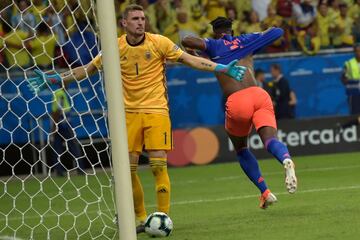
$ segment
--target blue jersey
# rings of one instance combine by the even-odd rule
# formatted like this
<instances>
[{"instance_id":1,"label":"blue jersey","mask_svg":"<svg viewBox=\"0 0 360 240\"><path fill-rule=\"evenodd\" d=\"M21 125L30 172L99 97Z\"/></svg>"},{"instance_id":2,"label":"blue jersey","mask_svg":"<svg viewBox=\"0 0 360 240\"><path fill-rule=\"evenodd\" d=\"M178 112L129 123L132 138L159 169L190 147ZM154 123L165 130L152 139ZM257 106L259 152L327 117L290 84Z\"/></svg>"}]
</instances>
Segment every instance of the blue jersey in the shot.
<instances>
[{"instance_id":1,"label":"blue jersey","mask_svg":"<svg viewBox=\"0 0 360 240\"><path fill-rule=\"evenodd\" d=\"M223 64L227 64L234 60L238 60L243 58L250 54L254 54L262 48L270 44L277 39L283 35L283 30L280 28L271 28L264 32L261 32L248 34L244 34L237 36L226 35L219 39L205 38L206 48L205 53L209 56L212 61Z\"/></svg>"}]
</instances>

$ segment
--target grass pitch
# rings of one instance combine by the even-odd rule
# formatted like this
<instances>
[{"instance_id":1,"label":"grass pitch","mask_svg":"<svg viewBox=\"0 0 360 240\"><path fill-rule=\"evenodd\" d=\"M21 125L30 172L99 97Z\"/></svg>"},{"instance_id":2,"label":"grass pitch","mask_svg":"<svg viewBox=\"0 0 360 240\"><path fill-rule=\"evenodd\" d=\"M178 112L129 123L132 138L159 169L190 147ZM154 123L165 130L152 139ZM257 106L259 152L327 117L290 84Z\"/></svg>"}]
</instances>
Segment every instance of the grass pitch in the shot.
<instances>
[{"instance_id":1,"label":"grass pitch","mask_svg":"<svg viewBox=\"0 0 360 240\"><path fill-rule=\"evenodd\" d=\"M360 234L360 153L348 153L294 158L299 184L297 193L291 195L286 192L284 184L284 172L281 165L275 160L259 161L264 177L269 187L278 198L278 203L265 210L258 208L259 192L247 178L235 160L232 163L169 169L172 185L172 203L170 216L174 223L174 230L169 239L176 240L222 240L255 239L329 240L358 239ZM23 186L17 181L12 181L6 184L7 192L12 192L12 198L3 192L5 185L1 182L0 211L0 238L6 236L15 236L19 239L29 239L32 230L33 239L76 239L78 235L82 239L116 239L116 226L112 223L113 207L110 188L99 186L106 186L108 179L104 174L88 181L82 176L71 177L73 184L68 183L62 178L56 178L54 183L46 183L45 194L36 194L39 188L38 181L27 180L25 188L28 195L35 194L37 201L31 201L23 193L16 195ZM156 211L155 202L154 181L149 169L141 169L139 173L143 183L146 205L148 213ZM139 234L138 240L153 239L144 234ZM63 186L61 195L56 190L58 185ZM83 187L78 198L77 186ZM105 200L97 201L100 193ZM9 210L15 205L19 211ZM4 214L8 216L9 222L5 222ZM32 205L36 212L28 207ZM53 199L49 205L49 197ZM43 220L38 214L44 215ZM39 225L40 219L44 224Z\"/></svg>"}]
</instances>

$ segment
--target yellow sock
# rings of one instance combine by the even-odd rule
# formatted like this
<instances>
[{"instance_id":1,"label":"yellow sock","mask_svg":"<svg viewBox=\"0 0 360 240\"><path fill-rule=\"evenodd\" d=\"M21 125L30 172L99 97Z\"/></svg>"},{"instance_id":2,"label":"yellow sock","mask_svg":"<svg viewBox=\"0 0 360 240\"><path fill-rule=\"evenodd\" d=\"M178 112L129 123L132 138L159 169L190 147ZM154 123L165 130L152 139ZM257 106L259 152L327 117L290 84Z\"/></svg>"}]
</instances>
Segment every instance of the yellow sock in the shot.
<instances>
[{"instance_id":1,"label":"yellow sock","mask_svg":"<svg viewBox=\"0 0 360 240\"><path fill-rule=\"evenodd\" d=\"M158 211L163 212L168 214L169 213L170 205L170 181L167 169L167 163L166 158L150 158L150 166L155 179L157 199L157 207Z\"/></svg>"},{"instance_id":2,"label":"yellow sock","mask_svg":"<svg viewBox=\"0 0 360 240\"><path fill-rule=\"evenodd\" d=\"M137 164L130 164L131 172L132 188L133 192L133 196L135 213L137 220L138 221L143 222L145 221L147 216L144 203L144 196L143 189L141 184L140 179L137 173Z\"/></svg>"}]
</instances>

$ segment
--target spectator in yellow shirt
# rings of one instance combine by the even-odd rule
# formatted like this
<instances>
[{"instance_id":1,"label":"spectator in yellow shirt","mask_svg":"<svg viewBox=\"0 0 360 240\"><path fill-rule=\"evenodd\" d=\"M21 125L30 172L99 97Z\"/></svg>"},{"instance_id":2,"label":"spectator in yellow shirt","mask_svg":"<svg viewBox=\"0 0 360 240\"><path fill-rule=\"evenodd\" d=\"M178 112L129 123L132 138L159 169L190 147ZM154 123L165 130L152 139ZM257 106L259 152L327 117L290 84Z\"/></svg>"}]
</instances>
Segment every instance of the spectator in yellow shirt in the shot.
<instances>
[{"instance_id":1,"label":"spectator in yellow shirt","mask_svg":"<svg viewBox=\"0 0 360 240\"><path fill-rule=\"evenodd\" d=\"M287 50L289 46L289 32L288 28L284 27L284 23L283 18L279 15L277 14L275 6L273 4L269 4L267 10L267 16L261 23L261 27L264 31L265 30L271 27L283 27L285 34L266 48L266 52L271 53L278 52L282 52Z\"/></svg>"},{"instance_id":2,"label":"spectator in yellow shirt","mask_svg":"<svg viewBox=\"0 0 360 240\"><path fill-rule=\"evenodd\" d=\"M30 11L33 14L35 18L36 23L37 23L41 22L42 18L42 16L45 12L46 7L47 7L42 0L32 0L32 5Z\"/></svg>"},{"instance_id":3,"label":"spectator in yellow shirt","mask_svg":"<svg viewBox=\"0 0 360 240\"><path fill-rule=\"evenodd\" d=\"M201 5L200 4L196 4L191 7L191 18L189 22L191 23L193 29L199 37L204 38L212 36L212 29L208 19L204 16L204 12Z\"/></svg>"},{"instance_id":4,"label":"spectator in yellow shirt","mask_svg":"<svg viewBox=\"0 0 360 240\"><path fill-rule=\"evenodd\" d=\"M249 13L248 13L245 19L245 23L243 27L241 25L241 29L240 32L242 33L246 33L261 32L261 27L259 19L259 17L256 11L253 10Z\"/></svg>"},{"instance_id":5,"label":"spectator in yellow shirt","mask_svg":"<svg viewBox=\"0 0 360 240\"><path fill-rule=\"evenodd\" d=\"M262 21L261 25L264 30L270 27L280 27L282 26L283 18L279 15L278 15L274 6L273 5L269 5L267 9L267 17Z\"/></svg>"},{"instance_id":6,"label":"spectator in yellow shirt","mask_svg":"<svg viewBox=\"0 0 360 240\"><path fill-rule=\"evenodd\" d=\"M318 9L319 13L316 17L317 25L322 27L318 29L319 31L318 35L319 35L321 42L321 48L326 49L324 48L329 48L331 44L330 41L330 37L329 32L334 29L332 29L331 26L331 20L328 9L327 1L322 0L319 4Z\"/></svg>"},{"instance_id":7,"label":"spectator in yellow shirt","mask_svg":"<svg viewBox=\"0 0 360 240\"><path fill-rule=\"evenodd\" d=\"M153 28L154 23L153 25L152 23L152 29L158 32L163 32L165 28L173 24L176 18L176 11L175 9L171 7L171 4L169 0L158 0L153 4L154 6L154 11L156 12L155 17L155 24L157 28L158 29Z\"/></svg>"},{"instance_id":8,"label":"spectator in yellow shirt","mask_svg":"<svg viewBox=\"0 0 360 240\"><path fill-rule=\"evenodd\" d=\"M76 31L76 27L74 19L74 17L71 13L69 8L71 8L70 6L68 7L64 7L61 12L61 13L63 20L63 24L65 28L67 35L66 33L66 38L68 38L72 33Z\"/></svg>"},{"instance_id":9,"label":"spectator in yellow shirt","mask_svg":"<svg viewBox=\"0 0 360 240\"><path fill-rule=\"evenodd\" d=\"M29 33L22 30L13 30L7 22L3 21L2 25L4 36L0 40L0 49L4 48L3 52L5 56L9 68L15 69L19 67L25 68L30 66L31 62L30 56L27 51L24 47L24 41L29 38Z\"/></svg>"},{"instance_id":10,"label":"spectator in yellow shirt","mask_svg":"<svg viewBox=\"0 0 360 240\"><path fill-rule=\"evenodd\" d=\"M55 48L57 43L56 41L56 37L52 34L50 29L46 23L43 22L38 25L37 30L36 38L33 38L29 43L29 44L31 48L31 53L34 58L35 64L39 67L43 69L49 68L53 68L51 66L54 59L55 52Z\"/></svg>"},{"instance_id":11,"label":"spectator in yellow shirt","mask_svg":"<svg viewBox=\"0 0 360 240\"><path fill-rule=\"evenodd\" d=\"M226 14L227 0L205 0L204 3L204 8L207 13L207 18L211 21L220 16L225 17L226 17Z\"/></svg>"},{"instance_id":12,"label":"spectator in yellow shirt","mask_svg":"<svg viewBox=\"0 0 360 240\"><path fill-rule=\"evenodd\" d=\"M11 18L11 23L12 27L20 30L24 32L29 32L27 33L33 34L34 32L34 28L36 24L35 19L35 17L30 10L30 6L29 2L24 0L21 0L16 3L16 6L18 7L14 7L15 10Z\"/></svg>"},{"instance_id":13,"label":"spectator in yellow shirt","mask_svg":"<svg viewBox=\"0 0 360 240\"><path fill-rule=\"evenodd\" d=\"M349 16L353 19L355 20L356 19L360 17L360 0L356 0L356 1L352 6L348 5L349 7Z\"/></svg>"},{"instance_id":14,"label":"spectator in yellow shirt","mask_svg":"<svg viewBox=\"0 0 360 240\"><path fill-rule=\"evenodd\" d=\"M61 14L62 21L62 25L64 25L67 33L67 37L78 30L78 23L87 21L87 19L93 20L92 10L90 12L91 4L90 0L52 0L56 6L56 10L57 14Z\"/></svg>"},{"instance_id":15,"label":"spectator in yellow shirt","mask_svg":"<svg viewBox=\"0 0 360 240\"><path fill-rule=\"evenodd\" d=\"M181 41L185 36L189 35L193 36L197 36L197 34L195 29L192 23L188 20L189 18L186 9L182 8L183 9L177 9L176 22L172 25L168 26L165 30L163 34L172 40L175 44L180 45Z\"/></svg>"},{"instance_id":16,"label":"spectator in yellow shirt","mask_svg":"<svg viewBox=\"0 0 360 240\"><path fill-rule=\"evenodd\" d=\"M330 28L333 30L329 32L331 41L331 44L334 45L334 40L341 30L341 22L340 15L339 4L338 0L330 0L326 2L328 2L329 10L328 8L328 13L330 20Z\"/></svg>"},{"instance_id":17,"label":"spectator in yellow shirt","mask_svg":"<svg viewBox=\"0 0 360 240\"><path fill-rule=\"evenodd\" d=\"M245 18L245 14L246 12L250 12L252 9L252 0L240 0L242 1L236 0L231 0L229 3L229 5L233 5L235 7L237 14L237 18L240 22L241 21Z\"/></svg>"},{"instance_id":18,"label":"spectator in yellow shirt","mask_svg":"<svg viewBox=\"0 0 360 240\"><path fill-rule=\"evenodd\" d=\"M49 27L51 27L52 30L57 39L58 45L62 45L66 43L67 37L65 30L66 26L65 28L64 23L63 25L64 19L63 14L59 13L56 13L54 8L52 7L48 7L45 11L45 15L43 19Z\"/></svg>"},{"instance_id":19,"label":"spectator in yellow shirt","mask_svg":"<svg viewBox=\"0 0 360 240\"><path fill-rule=\"evenodd\" d=\"M188 0L184 1L180 0L181 1L176 1L179 3L175 3L175 1L173 1L173 5L176 5L181 4L181 6L179 6L184 8L189 12L191 12L194 5L200 5L202 8L203 6L202 4L203 0ZM178 6L173 6L176 7L180 7Z\"/></svg>"},{"instance_id":20,"label":"spectator in yellow shirt","mask_svg":"<svg viewBox=\"0 0 360 240\"><path fill-rule=\"evenodd\" d=\"M157 15L160 14L156 12L154 4L150 4L148 0L136 0L135 3L143 7L145 14L145 16L149 19L148 24L150 24L152 30L156 32L159 32L157 25L158 25L157 19Z\"/></svg>"},{"instance_id":21,"label":"spectator in yellow shirt","mask_svg":"<svg viewBox=\"0 0 360 240\"><path fill-rule=\"evenodd\" d=\"M238 16L238 14L235 8L230 6L226 10L226 17L232 21L233 31L233 35L238 36L240 35L240 22Z\"/></svg>"},{"instance_id":22,"label":"spectator in yellow shirt","mask_svg":"<svg viewBox=\"0 0 360 240\"><path fill-rule=\"evenodd\" d=\"M317 22L313 22L306 30L303 30L299 31L297 37L297 41L303 52L308 55L315 55L319 52L320 48L320 38L318 35L318 27L316 23Z\"/></svg>"},{"instance_id":23,"label":"spectator in yellow shirt","mask_svg":"<svg viewBox=\"0 0 360 240\"><path fill-rule=\"evenodd\" d=\"M348 14L348 9L346 4L344 3L343 3L339 5L340 13L340 17L339 22L337 28L337 32L338 34L333 38L334 47L351 47L354 43L354 39L352 35L352 32L353 20Z\"/></svg>"}]
</instances>

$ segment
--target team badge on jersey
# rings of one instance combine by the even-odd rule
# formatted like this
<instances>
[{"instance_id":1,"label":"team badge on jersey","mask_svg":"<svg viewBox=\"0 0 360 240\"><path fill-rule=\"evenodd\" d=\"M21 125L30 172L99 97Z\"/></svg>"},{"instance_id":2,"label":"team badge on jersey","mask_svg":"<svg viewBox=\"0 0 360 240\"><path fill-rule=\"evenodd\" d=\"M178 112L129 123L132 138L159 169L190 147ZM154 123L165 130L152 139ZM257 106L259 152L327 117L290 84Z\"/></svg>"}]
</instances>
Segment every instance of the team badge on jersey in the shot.
<instances>
[{"instance_id":1,"label":"team badge on jersey","mask_svg":"<svg viewBox=\"0 0 360 240\"><path fill-rule=\"evenodd\" d=\"M146 60L150 60L151 59L151 55L150 51L146 51L145 54L145 58Z\"/></svg>"}]
</instances>

